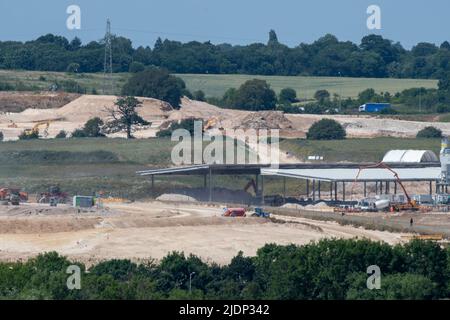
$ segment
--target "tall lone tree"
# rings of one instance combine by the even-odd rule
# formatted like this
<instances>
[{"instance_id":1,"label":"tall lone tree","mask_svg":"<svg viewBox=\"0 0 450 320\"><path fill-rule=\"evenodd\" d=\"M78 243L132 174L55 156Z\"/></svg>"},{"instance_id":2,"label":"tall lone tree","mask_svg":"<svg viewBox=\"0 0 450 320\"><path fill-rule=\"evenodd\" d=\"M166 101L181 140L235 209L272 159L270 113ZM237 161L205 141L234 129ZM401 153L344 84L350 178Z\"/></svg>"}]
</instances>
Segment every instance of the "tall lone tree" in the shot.
<instances>
[{"instance_id":1,"label":"tall lone tree","mask_svg":"<svg viewBox=\"0 0 450 320\"><path fill-rule=\"evenodd\" d=\"M111 120L106 124L105 129L110 133L119 132L125 130L127 135L127 139L133 139L132 132L134 126L145 125L149 125L148 122L138 115L137 110L138 108L142 107L141 101L131 96L125 97L120 97L115 103L114 107L108 108L106 109L109 113Z\"/></svg>"}]
</instances>

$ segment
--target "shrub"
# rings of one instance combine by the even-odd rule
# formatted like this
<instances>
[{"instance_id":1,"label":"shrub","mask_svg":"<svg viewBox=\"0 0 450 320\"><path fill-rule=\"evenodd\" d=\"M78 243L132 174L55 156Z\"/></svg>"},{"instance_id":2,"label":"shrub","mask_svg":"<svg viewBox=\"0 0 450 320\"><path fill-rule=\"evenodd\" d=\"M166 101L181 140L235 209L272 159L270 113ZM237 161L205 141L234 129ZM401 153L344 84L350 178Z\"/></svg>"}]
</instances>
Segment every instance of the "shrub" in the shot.
<instances>
[{"instance_id":1,"label":"shrub","mask_svg":"<svg viewBox=\"0 0 450 320\"><path fill-rule=\"evenodd\" d=\"M129 72L132 73L136 73L141 72L145 70L145 65L143 63L134 61L130 64L129 68Z\"/></svg>"},{"instance_id":2,"label":"shrub","mask_svg":"<svg viewBox=\"0 0 450 320\"><path fill-rule=\"evenodd\" d=\"M85 138L86 136L86 135L83 129L77 129L73 131L71 136L73 137L71 138Z\"/></svg>"},{"instance_id":3,"label":"shrub","mask_svg":"<svg viewBox=\"0 0 450 320\"><path fill-rule=\"evenodd\" d=\"M441 130L431 126L430 126L423 129L418 132L416 137L419 138L442 138L442 132Z\"/></svg>"},{"instance_id":4,"label":"shrub","mask_svg":"<svg viewBox=\"0 0 450 320\"><path fill-rule=\"evenodd\" d=\"M437 113L446 113L450 112L450 106L443 104L439 104L436 109Z\"/></svg>"},{"instance_id":5,"label":"shrub","mask_svg":"<svg viewBox=\"0 0 450 320\"><path fill-rule=\"evenodd\" d=\"M102 137L106 136L102 133L102 127L104 123L100 118L96 117L91 119L86 122L83 128L84 134L85 132L86 137Z\"/></svg>"},{"instance_id":6,"label":"shrub","mask_svg":"<svg viewBox=\"0 0 450 320\"><path fill-rule=\"evenodd\" d=\"M62 130L54 137L57 139L63 139L67 137L67 135L66 131Z\"/></svg>"},{"instance_id":7,"label":"shrub","mask_svg":"<svg viewBox=\"0 0 450 320\"><path fill-rule=\"evenodd\" d=\"M340 140L345 139L346 135L346 131L337 121L330 119L323 119L317 122L312 125L308 131L307 135L307 139L316 140Z\"/></svg>"},{"instance_id":8,"label":"shrub","mask_svg":"<svg viewBox=\"0 0 450 320\"><path fill-rule=\"evenodd\" d=\"M317 101L322 102L326 100L329 100L330 96L330 93L326 90L318 90L314 95L314 97Z\"/></svg>"},{"instance_id":9,"label":"shrub","mask_svg":"<svg viewBox=\"0 0 450 320\"><path fill-rule=\"evenodd\" d=\"M283 104L289 103L293 103L297 101L297 94L295 90L291 88L285 88L283 89L282 89L279 95L279 102Z\"/></svg>"},{"instance_id":10,"label":"shrub","mask_svg":"<svg viewBox=\"0 0 450 320\"><path fill-rule=\"evenodd\" d=\"M3 141L4 140L4 136L3 132L0 131L0 141Z\"/></svg>"},{"instance_id":11,"label":"shrub","mask_svg":"<svg viewBox=\"0 0 450 320\"><path fill-rule=\"evenodd\" d=\"M379 114L384 115L393 115L398 114L398 111L394 109L391 106L390 108L386 108L381 110L379 113Z\"/></svg>"},{"instance_id":12,"label":"shrub","mask_svg":"<svg viewBox=\"0 0 450 320\"><path fill-rule=\"evenodd\" d=\"M39 132L35 131L30 132L26 131L24 131L18 136L19 140L28 140L39 139Z\"/></svg>"},{"instance_id":13,"label":"shrub","mask_svg":"<svg viewBox=\"0 0 450 320\"><path fill-rule=\"evenodd\" d=\"M205 95L205 93L201 90L197 90L199 91L194 91L193 94L193 99L199 101L204 101L206 100Z\"/></svg>"}]
</instances>

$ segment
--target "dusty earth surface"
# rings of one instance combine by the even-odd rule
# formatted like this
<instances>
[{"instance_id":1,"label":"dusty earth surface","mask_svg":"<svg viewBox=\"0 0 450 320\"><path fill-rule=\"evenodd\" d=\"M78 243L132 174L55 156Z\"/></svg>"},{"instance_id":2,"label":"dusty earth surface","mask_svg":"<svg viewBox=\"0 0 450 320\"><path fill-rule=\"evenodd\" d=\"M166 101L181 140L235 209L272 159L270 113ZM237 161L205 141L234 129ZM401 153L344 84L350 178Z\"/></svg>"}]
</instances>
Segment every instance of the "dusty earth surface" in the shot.
<instances>
[{"instance_id":1,"label":"dusty earth surface","mask_svg":"<svg viewBox=\"0 0 450 320\"><path fill-rule=\"evenodd\" d=\"M367 238L392 244L402 242L402 234L368 230L297 217L289 217L275 216L278 222L254 217L236 218L226 218L221 216L223 207L196 204L167 203L157 201L122 204L108 204L108 208L79 211L70 207L61 205L57 208L51 208L47 205L25 204L18 207L0 206L0 261L12 261L26 259L42 252L55 251L74 259L88 263L94 263L102 260L116 258L126 258L134 260L160 259L172 251L183 251L187 254L194 253L206 261L226 264L241 250L247 255L255 255L257 249L269 243L301 245L324 238Z\"/></svg>"},{"instance_id":2,"label":"dusty earth surface","mask_svg":"<svg viewBox=\"0 0 450 320\"><path fill-rule=\"evenodd\" d=\"M405 137L415 137L418 131L424 127L432 125L442 130L444 134L450 135L450 123L408 121L372 116L320 115L299 114L294 115L273 111L252 112L219 108L208 103L182 98L181 110L174 110L166 103L159 100L147 98L138 98L143 102L143 106L138 113L152 125L144 127L134 133L137 138L143 138L154 137L159 130L166 127L171 123L188 118L197 118L212 122L211 129L279 129L281 137L303 138L311 125L322 118L332 118L341 123L346 129L348 137L375 137L382 136ZM31 129L39 122L49 122L48 134L43 138L53 138L61 129L70 132L77 128L81 128L88 119L98 116L106 120L109 116L105 109L112 107L117 98L113 96L91 95L77 95L46 93L24 93L9 92L0 94L0 129L4 134L6 140L15 140L24 129ZM123 137L125 133L115 133L111 137Z\"/></svg>"}]
</instances>

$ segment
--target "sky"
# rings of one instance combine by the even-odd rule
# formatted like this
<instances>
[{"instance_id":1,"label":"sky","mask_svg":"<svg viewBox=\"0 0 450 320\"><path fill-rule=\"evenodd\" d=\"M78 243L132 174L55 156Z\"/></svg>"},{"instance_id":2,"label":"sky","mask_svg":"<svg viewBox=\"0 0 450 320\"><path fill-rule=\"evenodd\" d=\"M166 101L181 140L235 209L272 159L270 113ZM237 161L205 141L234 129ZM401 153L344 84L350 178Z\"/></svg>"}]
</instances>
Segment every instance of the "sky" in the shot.
<instances>
[{"instance_id":1,"label":"sky","mask_svg":"<svg viewBox=\"0 0 450 320\"><path fill-rule=\"evenodd\" d=\"M111 19L113 33L130 38L135 46L153 46L158 37L185 42L193 40L217 43L246 44L257 42L267 42L269 29L274 29L278 36L279 41L292 47L302 43L311 43L327 33L332 33L342 40L349 40L359 44L362 37L368 34L376 33L410 48L419 42L432 42L438 44L450 39L450 18L450 1L446 0L273 0L116 0L35 0L0 0L0 41L12 40L27 41L48 33L66 36L71 39L77 36L85 43L94 40L100 40L105 34L107 17ZM66 12L68 5L78 5L81 10L81 30L69 30L65 24L69 16ZM368 17L367 8L371 5L378 5L381 10L381 30L368 30L366 23Z\"/></svg>"}]
</instances>

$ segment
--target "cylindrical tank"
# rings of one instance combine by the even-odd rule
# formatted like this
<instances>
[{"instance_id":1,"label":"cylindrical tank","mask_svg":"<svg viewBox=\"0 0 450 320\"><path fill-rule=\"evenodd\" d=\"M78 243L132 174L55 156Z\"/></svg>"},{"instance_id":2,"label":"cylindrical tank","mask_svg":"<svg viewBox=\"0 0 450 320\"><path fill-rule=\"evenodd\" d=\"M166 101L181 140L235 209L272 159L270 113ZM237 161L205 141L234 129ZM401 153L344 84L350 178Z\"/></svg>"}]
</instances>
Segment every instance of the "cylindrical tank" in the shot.
<instances>
[{"instance_id":1,"label":"cylindrical tank","mask_svg":"<svg viewBox=\"0 0 450 320\"><path fill-rule=\"evenodd\" d=\"M446 184L450 183L449 175L450 165L450 150L449 141L448 137L444 137L442 140L441 145L440 157L441 167L441 183Z\"/></svg>"},{"instance_id":2,"label":"cylindrical tank","mask_svg":"<svg viewBox=\"0 0 450 320\"><path fill-rule=\"evenodd\" d=\"M390 201L387 199L380 199L382 200L377 200L375 203L375 205L376 209L381 210L388 208L390 205Z\"/></svg>"}]
</instances>

